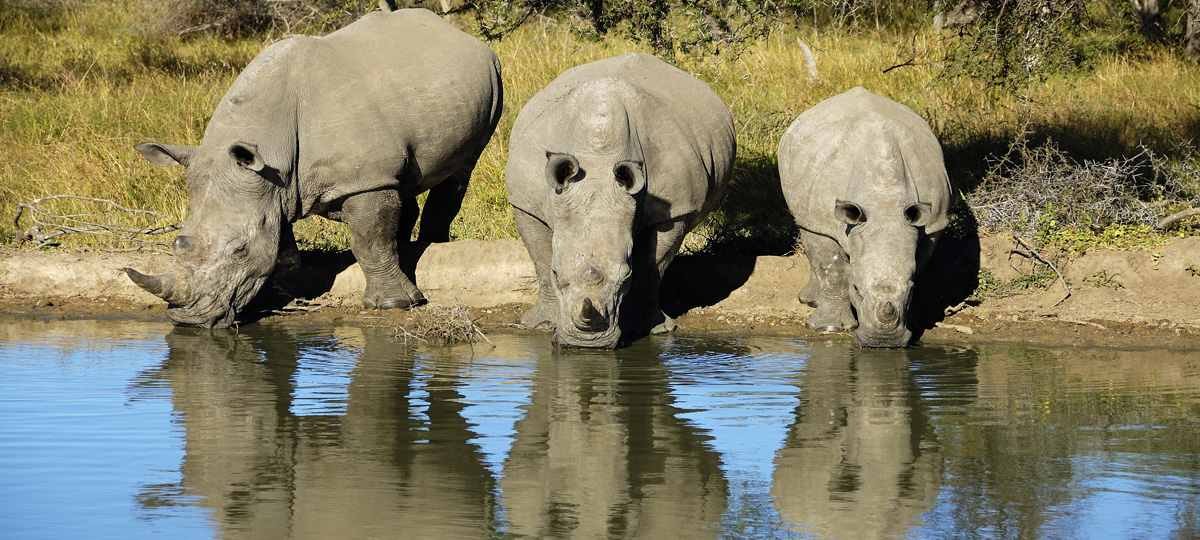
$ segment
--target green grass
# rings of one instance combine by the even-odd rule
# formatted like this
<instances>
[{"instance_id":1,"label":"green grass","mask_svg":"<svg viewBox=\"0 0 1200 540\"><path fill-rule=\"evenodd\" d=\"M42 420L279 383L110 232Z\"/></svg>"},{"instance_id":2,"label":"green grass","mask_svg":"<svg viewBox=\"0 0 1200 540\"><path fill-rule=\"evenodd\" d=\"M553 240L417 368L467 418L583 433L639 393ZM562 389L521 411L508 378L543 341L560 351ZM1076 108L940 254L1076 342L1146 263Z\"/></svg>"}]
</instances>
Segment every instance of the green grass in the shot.
<instances>
[{"instance_id":1,"label":"green grass","mask_svg":"<svg viewBox=\"0 0 1200 540\"><path fill-rule=\"evenodd\" d=\"M1063 152L1077 159L1109 159L1135 155L1142 144L1168 157L1200 128L1200 71L1165 46L1134 56L1107 55L1092 59L1093 72L1055 75L1022 93L1002 92L967 78L942 80L936 60L946 53L940 35L930 29L915 36L876 31L805 33L824 51L815 51L820 80L808 81L794 31L780 31L754 45L736 58L684 58L679 65L711 85L731 108L738 132L739 154L731 188L725 201L688 241L690 250L726 243L761 252L784 251L792 245L792 225L778 187L775 152L779 138L799 113L833 95L859 85L900 102L927 119L943 144L952 181L961 194L974 190L994 160L1022 135L1032 142L1053 139ZM87 2L43 16L31 16L20 8L0 6L0 190L0 217L7 221L22 202L58 193L110 199L126 206L154 210L182 220L188 208L182 169L151 166L131 146L146 141L197 145L212 110L240 70L269 40L260 39L225 40L201 36L188 40L142 32L147 25L138 2L119 0L112 2ZM524 103L559 73L572 66L646 47L619 39L597 42L580 39L564 23L534 23L491 45L501 60L506 95L503 119L476 170L462 210L451 231L454 238L515 238L517 234L506 199L503 177L510 127ZM341 224L312 218L296 225L300 244L313 249L346 249L349 238ZM1095 224L1100 233L1087 237L1086 246L1121 246L1122 231ZM882 71L909 58L916 45L918 65ZM1128 234L1163 236L1154 230L1130 230Z\"/></svg>"}]
</instances>

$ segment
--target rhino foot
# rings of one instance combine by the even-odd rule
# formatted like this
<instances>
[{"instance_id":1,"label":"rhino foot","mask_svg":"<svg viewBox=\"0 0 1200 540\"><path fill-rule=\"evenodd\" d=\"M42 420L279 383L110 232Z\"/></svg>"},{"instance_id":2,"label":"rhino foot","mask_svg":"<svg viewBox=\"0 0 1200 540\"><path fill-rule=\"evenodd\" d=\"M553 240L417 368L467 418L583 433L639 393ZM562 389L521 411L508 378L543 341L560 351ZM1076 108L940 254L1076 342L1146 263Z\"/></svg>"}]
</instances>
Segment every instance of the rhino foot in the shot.
<instances>
[{"instance_id":1,"label":"rhino foot","mask_svg":"<svg viewBox=\"0 0 1200 540\"><path fill-rule=\"evenodd\" d=\"M536 330L549 331L553 331L557 328L553 318L555 314L539 303L529 310L521 317L520 322L521 326Z\"/></svg>"},{"instance_id":2,"label":"rhino foot","mask_svg":"<svg viewBox=\"0 0 1200 540\"><path fill-rule=\"evenodd\" d=\"M809 317L806 323L806 328L820 332L834 333L854 330L858 325L856 320L848 309L844 310L839 310L831 308L823 309L819 306L816 311Z\"/></svg>"},{"instance_id":3,"label":"rhino foot","mask_svg":"<svg viewBox=\"0 0 1200 540\"><path fill-rule=\"evenodd\" d=\"M387 298L376 295L364 295L362 302L364 309L373 310L405 309L425 304L427 301L419 290L411 295Z\"/></svg>"}]
</instances>

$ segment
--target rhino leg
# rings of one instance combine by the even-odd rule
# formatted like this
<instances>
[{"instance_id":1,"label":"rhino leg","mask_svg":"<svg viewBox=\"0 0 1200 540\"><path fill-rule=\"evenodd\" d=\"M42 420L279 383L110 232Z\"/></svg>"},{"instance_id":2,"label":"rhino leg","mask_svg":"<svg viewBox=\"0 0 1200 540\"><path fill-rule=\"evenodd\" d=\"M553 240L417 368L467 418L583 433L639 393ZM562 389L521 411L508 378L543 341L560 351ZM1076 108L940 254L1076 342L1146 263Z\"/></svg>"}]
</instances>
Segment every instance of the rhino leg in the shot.
<instances>
[{"instance_id":1,"label":"rhino leg","mask_svg":"<svg viewBox=\"0 0 1200 540\"><path fill-rule=\"evenodd\" d=\"M401 211L397 231L397 239L401 249L411 241L414 228L420 214L420 208L415 197L402 201L401 206Z\"/></svg>"},{"instance_id":2,"label":"rhino leg","mask_svg":"<svg viewBox=\"0 0 1200 540\"><path fill-rule=\"evenodd\" d=\"M812 303L816 309L810 316L806 324L809 329L825 332L837 332L854 330L858 325L852 311L849 295L849 262L845 253L839 245L831 238L801 229L801 239L812 270L810 282L801 293L802 302L806 293L812 296ZM815 295L809 289L816 283Z\"/></svg>"},{"instance_id":3,"label":"rhino leg","mask_svg":"<svg viewBox=\"0 0 1200 540\"><path fill-rule=\"evenodd\" d=\"M514 217L521 238L534 264L538 283L538 296L533 306L521 317L520 324L526 327L541 330L553 331L556 327L558 300L553 286L551 265L552 255L552 232L544 222L521 210L514 208Z\"/></svg>"},{"instance_id":4,"label":"rhino leg","mask_svg":"<svg viewBox=\"0 0 1200 540\"><path fill-rule=\"evenodd\" d=\"M424 302L423 295L401 270L397 250L397 235L401 213L401 202L395 190L381 190L353 195L345 199L342 205L342 219L349 227L351 234L352 250L362 269L366 279L366 289L363 299L363 306L368 309L404 308Z\"/></svg>"},{"instance_id":5,"label":"rhino leg","mask_svg":"<svg viewBox=\"0 0 1200 540\"><path fill-rule=\"evenodd\" d=\"M473 160L469 165L461 168L459 172L452 175L430 189L424 205L421 211L421 223L418 241L425 242L449 242L449 230L452 222L460 211L474 165Z\"/></svg>"},{"instance_id":6,"label":"rhino leg","mask_svg":"<svg viewBox=\"0 0 1200 540\"><path fill-rule=\"evenodd\" d=\"M281 226L280 233L280 244L275 266L272 273L272 283L287 295L296 296L304 289L307 284L299 282L301 278L300 268L301 264L301 254L298 248L291 223L284 221Z\"/></svg>"},{"instance_id":7,"label":"rhino leg","mask_svg":"<svg viewBox=\"0 0 1200 540\"><path fill-rule=\"evenodd\" d=\"M678 252L689 229L688 225L689 215L675 220L659 224L642 232L635 241L632 265L632 285L624 300L621 313L631 335L669 333L676 329L675 321L662 311L660 301L660 286L666 270Z\"/></svg>"}]
</instances>

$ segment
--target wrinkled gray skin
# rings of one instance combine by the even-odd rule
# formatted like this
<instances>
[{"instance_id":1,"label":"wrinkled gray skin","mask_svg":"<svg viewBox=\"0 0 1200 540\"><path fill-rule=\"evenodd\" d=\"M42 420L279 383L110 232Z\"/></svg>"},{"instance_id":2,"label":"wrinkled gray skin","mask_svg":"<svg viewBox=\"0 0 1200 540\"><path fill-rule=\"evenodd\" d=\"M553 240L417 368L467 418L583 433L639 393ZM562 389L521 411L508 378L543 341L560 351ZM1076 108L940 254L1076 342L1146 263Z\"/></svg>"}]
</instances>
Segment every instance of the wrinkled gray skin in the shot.
<instances>
[{"instance_id":1,"label":"wrinkled gray skin","mask_svg":"<svg viewBox=\"0 0 1200 540\"><path fill-rule=\"evenodd\" d=\"M566 71L528 102L516 120L511 135L506 181L518 229L534 263L539 283L537 302L520 320L526 327L555 330L554 342L560 346L614 348L626 337L673 330L674 323L659 306L659 287L664 271L678 251L685 235L711 210L725 189L736 152L732 116L720 98L702 82L650 55L635 53L582 65Z\"/></svg>"},{"instance_id":2,"label":"wrinkled gray skin","mask_svg":"<svg viewBox=\"0 0 1200 540\"><path fill-rule=\"evenodd\" d=\"M914 278L930 255L946 223L950 190L940 145L925 121L902 105L858 87L824 101L799 116L781 138L778 156L782 186L788 206L801 230L800 237L813 271L809 283L799 294L800 300L817 308L807 321L808 328L831 332L855 330L855 343L861 347L906 347L912 339L908 317Z\"/></svg>"},{"instance_id":3,"label":"wrinkled gray skin","mask_svg":"<svg viewBox=\"0 0 1200 540\"><path fill-rule=\"evenodd\" d=\"M294 271L298 258L290 223L317 214L348 224L352 237L352 249L366 276L365 308L402 308L423 301L423 295L398 267L398 243L406 244L420 212L420 241L448 241L449 224L458 212L472 171L502 112L502 94L499 61L488 47L426 10L402 10L391 13L375 12L323 38L293 37L273 44L260 53L238 77L213 113L199 148L145 143L136 147L148 160L160 165L185 165L190 211L174 244L175 264L165 275L148 276L126 269L134 282L171 303L166 315L177 324L206 327L228 327L273 271ZM430 192L422 212L413 199L425 190Z\"/></svg>"}]
</instances>

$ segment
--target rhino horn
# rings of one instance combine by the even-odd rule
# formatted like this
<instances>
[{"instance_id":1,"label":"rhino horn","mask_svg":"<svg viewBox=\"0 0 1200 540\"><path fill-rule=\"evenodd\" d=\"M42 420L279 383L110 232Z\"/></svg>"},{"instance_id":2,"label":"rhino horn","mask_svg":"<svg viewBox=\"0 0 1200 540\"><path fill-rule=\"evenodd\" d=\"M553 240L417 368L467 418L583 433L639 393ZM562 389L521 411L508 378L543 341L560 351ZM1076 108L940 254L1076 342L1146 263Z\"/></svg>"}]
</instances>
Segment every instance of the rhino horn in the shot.
<instances>
[{"instance_id":1,"label":"rhino horn","mask_svg":"<svg viewBox=\"0 0 1200 540\"><path fill-rule=\"evenodd\" d=\"M143 274L131 268L125 268L124 270L127 275L136 285L150 293L171 303L177 303L173 293L174 277L170 272L154 276Z\"/></svg>"},{"instance_id":2,"label":"rhino horn","mask_svg":"<svg viewBox=\"0 0 1200 540\"><path fill-rule=\"evenodd\" d=\"M879 314L880 318L883 322L890 323L894 322L898 317L897 310L892 302L888 302L880 308Z\"/></svg>"},{"instance_id":3,"label":"rhino horn","mask_svg":"<svg viewBox=\"0 0 1200 540\"><path fill-rule=\"evenodd\" d=\"M590 298L585 298L582 303L579 320L581 324L576 325L582 330L595 330L603 327L606 320L605 315L595 308L594 304Z\"/></svg>"}]
</instances>

